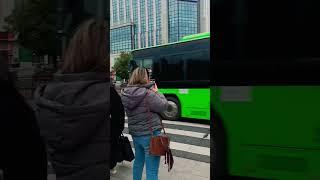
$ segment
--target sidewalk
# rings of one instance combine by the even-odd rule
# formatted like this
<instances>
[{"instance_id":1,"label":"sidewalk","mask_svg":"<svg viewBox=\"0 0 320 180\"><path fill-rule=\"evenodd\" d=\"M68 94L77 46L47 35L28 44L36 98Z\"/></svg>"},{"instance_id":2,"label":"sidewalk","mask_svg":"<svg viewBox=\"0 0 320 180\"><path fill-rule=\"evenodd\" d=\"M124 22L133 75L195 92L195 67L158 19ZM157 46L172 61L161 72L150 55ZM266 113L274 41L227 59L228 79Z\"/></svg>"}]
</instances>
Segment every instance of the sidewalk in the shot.
<instances>
[{"instance_id":1,"label":"sidewalk","mask_svg":"<svg viewBox=\"0 0 320 180\"><path fill-rule=\"evenodd\" d=\"M208 163L200 162L187 159L184 158L174 157L174 164L173 168L169 173L167 167L167 166L164 162L164 157L162 157L160 163L159 176L159 180L209 180L210 178L210 164ZM132 180L132 165L133 161L131 162L125 162L122 164L118 164L117 171L118 172L114 175L110 175L110 180ZM146 180L145 173L145 167L144 169L143 176L142 180Z\"/></svg>"}]
</instances>

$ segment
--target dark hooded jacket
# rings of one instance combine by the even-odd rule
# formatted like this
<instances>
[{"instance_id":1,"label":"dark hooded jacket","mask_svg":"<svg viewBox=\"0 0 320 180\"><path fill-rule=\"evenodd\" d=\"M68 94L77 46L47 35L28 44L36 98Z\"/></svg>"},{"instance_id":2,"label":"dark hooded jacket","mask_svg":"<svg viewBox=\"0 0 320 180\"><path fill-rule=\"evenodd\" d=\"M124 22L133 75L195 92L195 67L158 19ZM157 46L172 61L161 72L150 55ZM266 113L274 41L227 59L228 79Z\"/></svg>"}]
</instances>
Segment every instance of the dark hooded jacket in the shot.
<instances>
[{"instance_id":1,"label":"dark hooded jacket","mask_svg":"<svg viewBox=\"0 0 320 180\"><path fill-rule=\"evenodd\" d=\"M149 84L145 86L129 86L123 89L121 93L121 99L128 117L128 125L129 133L134 136L138 136L151 134L150 127L154 130L161 130L161 117L159 114L163 113L168 107L168 103L164 95L152 91L148 88ZM147 112L150 111L150 114Z\"/></svg>"},{"instance_id":2,"label":"dark hooded jacket","mask_svg":"<svg viewBox=\"0 0 320 180\"><path fill-rule=\"evenodd\" d=\"M0 56L0 112L1 116L0 121L1 122L0 129L0 170L3 174L0 173L0 179L3 178L6 180L25 179L42 180L47 180L47 155L44 141L43 140L40 135L40 130L33 110L25 100L22 95L20 95L13 82L9 80L8 68L4 61Z\"/></svg>"},{"instance_id":3,"label":"dark hooded jacket","mask_svg":"<svg viewBox=\"0 0 320 180\"><path fill-rule=\"evenodd\" d=\"M124 129L125 119L125 115L124 108L122 104L121 99L118 93L115 88L116 87L111 87L110 90L110 94L111 106L110 110L111 118L111 156L110 161L111 159L110 165L110 169L114 168L116 166L117 162L122 162L120 161L124 160L119 158L119 152L121 152L121 147L119 143L119 137L121 136L122 132Z\"/></svg>"},{"instance_id":4,"label":"dark hooded jacket","mask_svg":"<svg viewBox=\"0 0 320 180\"><path fill-rule=\"evenodd\" d=\"M45 86L39 87L35 94L35 101L38 119L41 131L46 140L50 157L53 167L56 172L57 176L69 175L78 170L88 167L100 164L105 165L104 169L107 169L110 151L110 115L109 111L110 105L109 95L110 91L110 86L104 73L89 72L78 74L55 74L54 80Z\"/></svg>"}]
</instances>

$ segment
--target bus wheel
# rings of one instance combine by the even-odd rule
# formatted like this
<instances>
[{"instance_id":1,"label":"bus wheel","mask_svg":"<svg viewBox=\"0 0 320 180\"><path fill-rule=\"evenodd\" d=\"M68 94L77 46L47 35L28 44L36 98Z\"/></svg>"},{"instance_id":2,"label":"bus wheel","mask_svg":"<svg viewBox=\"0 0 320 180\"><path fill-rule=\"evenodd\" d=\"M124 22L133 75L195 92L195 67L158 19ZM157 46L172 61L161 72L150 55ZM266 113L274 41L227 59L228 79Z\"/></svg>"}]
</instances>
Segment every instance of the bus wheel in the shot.
<instances>
[{"instance_id":1,"label":"bus wheel","mask_svg":"<svg viewBox=\"0 0 320 180\"><path fill-rule=\"evenodd\" d=\"M167 120L178 120L176 119L180 118L180 104L176 98L174 97L168 96L170 97L166 97L167 101L168 101L169 105L168 109L162 114L163 118Z\"/></svg>"}]
</instances>

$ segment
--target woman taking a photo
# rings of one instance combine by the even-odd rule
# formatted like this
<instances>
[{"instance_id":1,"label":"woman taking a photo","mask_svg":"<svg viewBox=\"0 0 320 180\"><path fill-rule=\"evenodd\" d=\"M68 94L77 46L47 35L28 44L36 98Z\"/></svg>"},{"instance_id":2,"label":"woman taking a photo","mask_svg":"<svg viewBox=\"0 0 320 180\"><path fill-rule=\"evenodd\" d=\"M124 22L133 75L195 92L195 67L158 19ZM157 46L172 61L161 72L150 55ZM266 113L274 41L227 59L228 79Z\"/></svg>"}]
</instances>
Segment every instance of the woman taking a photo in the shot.
<instances>
[{"instance_id":1,"label":"woman taking a photo","mask_svg":"<svg viewBox=\"0 0 320 180\"><path fill-rule=\"evenodd\" d=\"M161 124L161 118L159 114L163 112L167 109L168 103L166 99L163 95L159 93L156 84L151 84L149 78L147 69L143 68L136 68L133 72L129 80L127 88L124 88L121 94L122 102L124 106L126 113L128 117L128 126L129 132L132 136L135 150L135 158L133 166L133 180L141 180L144 165L146 162L146 172L147 180L158 180L158 172L160 160L160 156L154 156L149 153L151 134L156 135L160 135L162 127Z\"/></svg>"}]
</instances>

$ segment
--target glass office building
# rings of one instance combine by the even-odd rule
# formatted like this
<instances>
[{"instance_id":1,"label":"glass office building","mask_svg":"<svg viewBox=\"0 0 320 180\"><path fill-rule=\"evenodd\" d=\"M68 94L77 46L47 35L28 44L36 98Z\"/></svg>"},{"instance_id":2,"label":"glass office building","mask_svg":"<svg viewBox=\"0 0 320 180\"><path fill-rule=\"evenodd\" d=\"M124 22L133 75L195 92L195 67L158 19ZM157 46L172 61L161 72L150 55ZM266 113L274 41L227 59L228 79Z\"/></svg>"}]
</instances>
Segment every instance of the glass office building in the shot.
<instances>
[{"instance_id":1,"label":"glass office building","mask_svg":"<svg viewBox=\"0 0 320 180\"><path fill-rule=\"evenodd\" d=\"M111 54L116 54L125 51L142 48L173 42L179 41L180 38L186 35L195 34L200 31L199 20L199 7L200 0L110 0L110 19L111 29L110 33L111 41Z\"/></svg>"},{"instance_id":2,"label":"glass office building","mask_svg":"<svg viewBox=\"0 0 320 180\"><path fill-rule=\"evenodd\" d=\"M196 0L169 0L169 42L174 42L179 41L181 37L192 34L195 34L199 32L198 29L198 21L199 17L198 8L198 1Z\"/></svg>"},{"instance_id":3,"label":"glass office building","mask_svg":"<svg viewBox=\"0 0 320 180\"><path fill-rule=\"evenodd\" d=\"M197 0L199 1L198 5L199 4L199 21L199 33L206 32L210 32L210 0Z\"/></svg>"},{"instance_id":4,"label":"glass office building","mask_svg":"<svg viewBox=\"0 0 320 180\"><path fill-rule=\"evenodd\" d=\"M111 53L119 53L124 51L128 51L134 49L141 48L158 45L163 43L162 36L162 23L161 10L162 12L161 6L165 0L110 0L110 9L111 29L110 33L111 39Z\"/></svg>"},{"instance_id":5,"label":"glass office building","mask_svg":"<svg viewBox=\"0 0 320 180\"><path fill-rule=\"evenodd\" d=\"M112 29L110 32L110 37L111 45L110 43L111 52L114 53L126 52L131 50L133 45L132 42L132 29L131 25L127 25L125 26L117 27Z\"/></svg>"}]
</instances>

